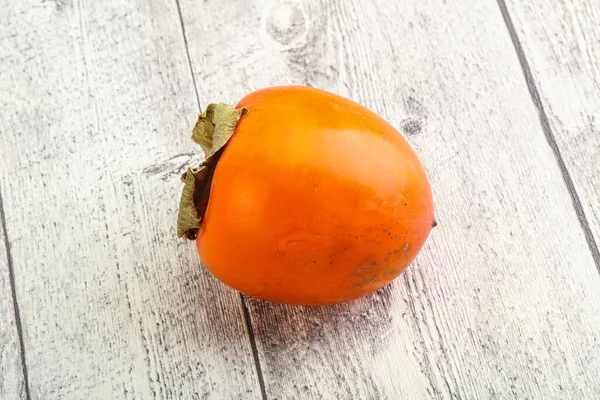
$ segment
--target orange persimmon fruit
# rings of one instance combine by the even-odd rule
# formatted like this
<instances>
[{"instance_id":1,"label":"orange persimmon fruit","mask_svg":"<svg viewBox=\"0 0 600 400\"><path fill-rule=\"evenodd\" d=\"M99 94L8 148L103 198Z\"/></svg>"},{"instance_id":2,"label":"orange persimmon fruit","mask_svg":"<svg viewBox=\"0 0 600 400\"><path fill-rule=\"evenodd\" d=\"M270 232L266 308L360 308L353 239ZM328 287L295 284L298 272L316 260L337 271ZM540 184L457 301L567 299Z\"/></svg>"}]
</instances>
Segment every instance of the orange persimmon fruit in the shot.
<instances>
[{"instance_id":1,"label":"orange persimmon fruit","mask_svg":"<svg viewBox=\"0 0 600 400\"><path fill-rule=\"evenodd\" d=\"M199 118L192 137L206 151L207 159L198 169L189 169L182 179L186 182L180 204L179 235L196 240L198 252L203 263L215 276L229 286L250 296L283 303L305 305L326 305L360 298L384 286L403 272L418 254L435 223L431 189L426 173L414 151L398 131L376 114L353 101L319 89L297 86L284 86L263 89L249 94L234 107L223 104L211 104Z\"/></svg>"}]
</instances>

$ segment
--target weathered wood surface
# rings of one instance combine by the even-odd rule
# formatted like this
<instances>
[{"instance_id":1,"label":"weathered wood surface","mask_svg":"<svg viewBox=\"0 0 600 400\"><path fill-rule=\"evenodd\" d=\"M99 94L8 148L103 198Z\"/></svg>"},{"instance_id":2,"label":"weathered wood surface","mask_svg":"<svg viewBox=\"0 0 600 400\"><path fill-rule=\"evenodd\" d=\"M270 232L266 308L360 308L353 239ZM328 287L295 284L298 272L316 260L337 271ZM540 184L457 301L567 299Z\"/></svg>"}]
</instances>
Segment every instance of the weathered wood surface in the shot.
<instances>
[{"instance_id":1,"label":"weathered wood surface","mask_svg":"<svg viewBox=\"0 0 600 400\"><path fill-rule=\"evenodd\" d=\"M560 170L548 145L498 3L465 1L373 2L367 7L360 1L254 1L243 6L233 2L210 3L184 0L180 1L191 59L201 103L218 100L234 101L250 90L281 83L311 84L347 95L376 110L409 135L431 176L440 224L415 265L392 286L364 300L331 308L297 308L249 300L268 398L582 398L600 396L600 382L594 377L600 366L600 344L596 338L600 325L600 279Z\"/></svg>"},{"instance_id":2,"label":"weathered wood surface","mask_svg":"<svg viewBox=\"0 0 600 400\"><path fill-rule=\"evenodd\" d=\"M239 295L221 285L201 267L194 248L174 237L179 188L178 176L190 159L200 159L188 137L198 109L175 1L34 1L17 2L2 1L0 8L0 141L0 181L14 265L17 298L20 307L31 398L46 399L260 398L260 391Z\"/></svg>"},{"instance_id":3,"label":"weathered wood surface","mask_svg":"<svg viewBox=\"0 0 600 400\"><path fill-rule=\"evenodd\" d=\"M3 225L4 217L2 203L2 199L0 196L0 399L26 399L26 387L23 374L23 368L19 338L12 292L11 289L11 270L10 272L8 253L6 247L6 236Z\"/></svg>"},{"instance_id":4,"label":"weathered wood surface","mask_svg":"<svg viewBox=\"0 0 600 400\"><path fill-rule=\"evenodd\" d=\"M260 398L264 379L264 397L281 399L318 398L594 398L600 396L600 341L600 277L573 202L579 197L593 232L598 233L598 202L597 131L592 121L598 110L597 12L593 6L524 6L510 0L508 8L528 59L565 165L560 166L545 133L501 11L496 2L445 1L393 2L376 0L367 8L361 0L251 1L22 1L0 0L0 186L14 270L31 398ZM240 297L200 268L193 244L174 239L179 172L200 155L188 137L197 109L194 80L202 106L213 100L234 101L253 89L276 84L310 84L348 96L375 110L404 132L421 157L433 183L439 224L416 263L395 283L365 299L335 307L307 308L284 306ZM5 247L0 243L0 340L8 338L0 359L0 398L19 398L25 395ZM566 165L576 193L562 177ZM554 53L571 55L565 67ZM190 72L183 33L187 41L193 76Z\"/></svg>"},{"instance_id":5,"label":"weathered wood surface","mask_svg":"<svg viewBox=\"0 0 600 400\"><path fill-rule=\"evenodd\" d=\"M572 183L574 202L580 210L579 216L582 226L588 233L588 240L600 272L600 255L598 249L600 241L600 7L596 1L557 1L545 0L521 1L507 0L506 14L514 26L513 40L517 41L523 52L521 58L529 75L531 89L535 94L541 116L546 122L546 129L565 174Z\"/></svg>"}]
</instances>

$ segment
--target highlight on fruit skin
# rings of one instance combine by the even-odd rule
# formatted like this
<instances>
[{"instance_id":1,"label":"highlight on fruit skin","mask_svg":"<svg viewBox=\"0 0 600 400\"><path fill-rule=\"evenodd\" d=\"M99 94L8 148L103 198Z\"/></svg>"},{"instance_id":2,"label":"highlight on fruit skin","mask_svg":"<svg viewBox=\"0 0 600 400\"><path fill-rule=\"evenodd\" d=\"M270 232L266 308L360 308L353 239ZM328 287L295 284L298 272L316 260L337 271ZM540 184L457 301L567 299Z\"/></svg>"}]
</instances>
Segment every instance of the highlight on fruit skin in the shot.
<instances>
[{"instance_id":1,"label":"highlight on fruit skin","mask_svg":"<svg viewBox=\"0 0 600 400\"><path fill-rule=\"evenodd\" d=\"M197 248L202 262L216 277L229 286L250 296L283 303L303 305L323 305L343 302L365 296L382 287L402 273L418 254L435 223L431 188L424 169L417 155L398 131L376 114L355 102L323 90L299 86L282 86L258 90L244 97L235 107L222 103L209 105L194 127L192 138L204 151L207 159L197 168L189 168L181 178L185 182L181 198L178 222L178 236L196 240Z\"/></svg>"}]
</instances>

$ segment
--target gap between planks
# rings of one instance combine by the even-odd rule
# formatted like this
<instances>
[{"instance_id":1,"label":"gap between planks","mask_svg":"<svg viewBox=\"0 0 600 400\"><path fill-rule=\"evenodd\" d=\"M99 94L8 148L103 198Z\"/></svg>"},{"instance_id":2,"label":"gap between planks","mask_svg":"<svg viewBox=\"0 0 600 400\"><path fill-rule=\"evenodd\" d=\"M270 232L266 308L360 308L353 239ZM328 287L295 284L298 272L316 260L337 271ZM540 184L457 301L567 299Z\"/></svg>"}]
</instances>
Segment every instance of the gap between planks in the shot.
<instances>
[{"instance_id":1,"label":"gap between planks","mask_svg":"<svg viewBox=\"0 0 600 400\"><path fill-rule=\"evenodd\" d=\"M266 389L258 352L256 340L249 310L247 306L245 296L241 293L239 293L243 314L252 352L256 371L263 400L267 399ZM199 112L202 112L201 102L200 102L198 89L189 52L189 48L180 4L179 0L176 0L178 15L188 63L196 97Z\"/></svg>"},{"instance_id":2,"label":"gap between planks","mask_svg":"<svg viewBox=\"0 0 600 400\"><path fill-rule=\"evenodd\" d=\"M2 194L2 188L0 185L0 224L4 234L3 237L5 248L9 275L15 322L19 344L19 351L21 360L22 370L25 392L25 396L27 400L31 399L29 388L28 372L26 363L25 350L22 325L16 291L14 270L7 227L6 218Z\"/></svg>"},{"instance_id":3,"label":"gap between planks","mask_svg":"<svg viewBox=\"0 0 600 400\"><path fill-rule=\"evenodd\" d=\"M579 196L577 192L569 171L564 160L553 132L551 128L547 114L541 100L540 94L534 79L533 74L523 47L520 41L506 4L504 0L497 0L497 2L521 66L531 98L538 111L542 129L549 145L552 150L573 204L580 225L582 229L597 269L600 274L600 251L594 237Z\"/></svg>"}]
</instances>

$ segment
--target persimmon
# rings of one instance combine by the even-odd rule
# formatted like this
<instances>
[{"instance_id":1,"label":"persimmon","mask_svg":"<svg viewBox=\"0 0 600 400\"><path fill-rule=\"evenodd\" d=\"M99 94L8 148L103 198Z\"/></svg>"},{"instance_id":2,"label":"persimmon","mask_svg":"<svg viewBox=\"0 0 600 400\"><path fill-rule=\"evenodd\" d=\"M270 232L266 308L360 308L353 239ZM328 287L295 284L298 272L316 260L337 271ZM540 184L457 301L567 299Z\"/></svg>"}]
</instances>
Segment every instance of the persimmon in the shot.
<instances>
[{"instance_id":1,"label":"persimmon","mask_svg":"<svg viewBox=\"0 0 600 400\"><path fill-rule=\"evenodd\" d=\"M343 302L364 296L384 286L403 272L418 254L435 223L432 195L427 175L417 155L399 132L372 111L346 98L311 87L284 86L263 89L247 95L235 107L222 104L211 104L199 118L191 138L204 148L207 158L198 169L189 169L183 178L185 185L180 205L179 236L194 239L202 262L215 276L229 286L250 296L283 303L306 305L322 305Z\"/></svg>"}]
</instances>

